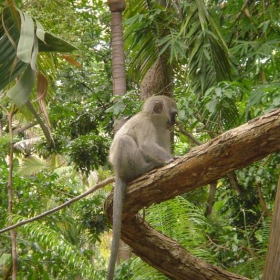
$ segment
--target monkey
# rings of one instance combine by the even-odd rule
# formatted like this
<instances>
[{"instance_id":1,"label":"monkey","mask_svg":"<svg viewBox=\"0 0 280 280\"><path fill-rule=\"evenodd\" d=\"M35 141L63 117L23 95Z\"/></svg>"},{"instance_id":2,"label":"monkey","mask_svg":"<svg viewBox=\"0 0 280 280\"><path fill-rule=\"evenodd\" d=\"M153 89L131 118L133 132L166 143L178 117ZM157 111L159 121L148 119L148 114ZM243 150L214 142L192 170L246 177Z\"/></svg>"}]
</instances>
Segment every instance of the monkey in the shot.
<instances>
[{"instance_id":1,"label":"monkey","mask_svg":"<svg viewBox=\"0 0 280 280\"><path fill-rule=\"evenodd\" d=\"M152 96L146 100L141 111L126 122L116 133L110 148L109 156L109 160L113 167L115 174L115 184L113 202L113 236L111 248L111 254L107 274L107 280L112 280L114 272L119 246L121 231L121 226L123 202L126 192L126 188L127 184L139 176L155 168L169 163L173 161L170 149L171 132L170 131L174 125L177 113L177 106L173 99L169 97L161 95L162 96Z\"/></svg>"}]
</instances>

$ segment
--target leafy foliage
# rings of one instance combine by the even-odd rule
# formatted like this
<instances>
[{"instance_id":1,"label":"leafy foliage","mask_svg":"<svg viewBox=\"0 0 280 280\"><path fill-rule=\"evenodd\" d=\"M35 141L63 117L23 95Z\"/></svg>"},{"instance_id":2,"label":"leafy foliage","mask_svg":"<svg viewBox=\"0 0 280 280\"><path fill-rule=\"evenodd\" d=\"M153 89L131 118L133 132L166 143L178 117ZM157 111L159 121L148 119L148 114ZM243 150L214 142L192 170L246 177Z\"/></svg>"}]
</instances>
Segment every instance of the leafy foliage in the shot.
<instances>
[{"instance_id":1,"label":"leafy foliage","mask_svg":"<svg viewBox=\"0 0 280 280\"><path fill-rule=\"evenodd\" d=\"M160 5L158 1L127 1L127 8L124 14L124 25L129 93L120 102L111 99L110 17L109 10L101 0L91 1L50 1L16 0L19 10L14 14L6 8L0 30L1 42L0 64L2 79L0 121L0 225L3 229L8 223L34 216L60 204L79 194L92 185L90 178L95 168L95 182L111 174L107 162L108 149L112 136L113 118L121 114L132 116L139 108L138 93L142 79L149 68L160 56L168 61L167 66L172 74L174 95L179 107L179 118L186 133L175 131L174 149L177 155L183 155L199 143L203 143L221 133L280 106L278 89L280 81L279 68L279 3L275 0L269 2L239 1L167 1L167 6ZM234 183L226 177L218 181L212 215L206 218L204 214L207 203L207 186L146 210L148 221L159 230L177 240L193 254L214 264L254 279L261 279L267 245L279 170L279 154L277 153L233 174ZM71 279L76 277L98 279L104 278L109 245L107 233L109 226L103 214L103 204L107 189L102 193L98 193L40 221L18 229L19 279ZM42 75L36 82L45 88L48 80L48 93L43 91L44 103L40 104L42 91L28 89L28 95L32 100L33 113L25 106L15 111L13 126L15 149L13 184L14 195L13 218L7 215L8 200L7 193L9 144L7 115L4 108L12 109L11 99L6 97L6 93L14 84L9 82L21 73L23 81L29 81L32 70L31 45L36 51L34 40L28 39L28 63L18 59L14 65L16 51L8 39L8 33L17 45L22 35L19 27L20 15L29 14L32 20L26 23L38 41L37 68ZM136 258L121 264L116 271L117 279L165 279L162 275ZM0 236L0 278L9 271L11 244L7 233ZM45 42L50 46L64 44L64 40L58 42L52 32L78 48L72 55L40 52ZM46 140L37 124L39 115L42 124L51 126L53 143ZM50 117L42 118L43 107ZM45 36L44 40L36 32L36 28ZM0 6L3 12L4 6L1 1ZM191 134L196 141L189 137L187 133Z\"/></svg>"},{"instance_id":2,"label":"leafy foliage","mask_svg":"<svg viewBox=\"0 0 280 280\"><path fill-rule=\"evenodd\" d=\"M108 135L102 127L103 124L107 126L106 122L112 121L106 116L104 110L107 108L98 107L93 101L88 104L78 105L75 101L64 103L64 106L58 105L59 106L53 105L51 110L52 116L53 126L56 130L54 137L56 145L46 145L46 143L42 143L39 145L42 156L47 157L54 152L59 154L64 153L69 156L69 160L75 164L76 168L88 175L91 169L98 169L98 166L104 165L107 160L107 158L109 143ZM64 117L68 115L68 119Z\"/></svg>"},{"instance_id":3,"label":"leafy foliage","mask_svg":"<svg viewBox=\"0 0 280 280\"><path fill-rule=\"evenodd\" d=\"M94 50L87 52L92 47L86 46L86 42L92 46L92 33L99 34L102 27L95 26L94 14L79 13L77 4L77 10L67 10L72 16L76 13L81 15L80 31L76 31L76 35L80 37L81 32L85 34L84 40L77 40L84 50L80 60L85 61L83 71L65 65L64 60L76 63L67 56L50 56L46 53L42 53L37 56L38 67L45 76L53 79L49 86L49 93L44 100L48 105L50 121L54 130L55 145L46 141L42 138L39 144L31 138L40 139L41 133L39 129L30 123L34 121L24 107L15 115L14 127L20 130L26 125L32 127L28 131L24 130L13 140L23 143L28 143L29 150L25 149L18 149L14 165L13 187L14 193L14 203L13 210L16 218L10 222L34 216L62 203L83 191L87 185L82 173L75 172L73 159L69 156L73 153L77 162L76 166L79 170L84 166L91 170L93 166L98 167L105 162L109 141L105 129L111 127L110 115L103 112L110 106L110 85L106 72L110 67L99 64L109 56L108 46L104 51L105 55L99 53L94 56ZM100 242L100 233L107 229L102 206L104 198L92 201L86 205L92 209L92 213L84 216L82 209L78 203L76 208L61 212L48 218L41 223L33 223L21 229L18 234L19 262L18 279L49 279L58 278L62 279L79 277L84 278L100 279L104 277L104 260L90 242ZM1 201L0 205L1 213L0 223L2 228L8 225L7 214L8 202L6 189L8 175L6 157L9 152L9 143L7 123L7 117L1 106L1 160L0 165L1 181ZM11 259L6 257L11 250L8 236L2 234L0 254L1 261L0 278L9 271ZM50 26L49 15L53 7L53 14L58 15L57 10L61 10L62 5L61 1L53 1L51 6L47 0L45 4L41 1L41 5L46 4L45 9L39 15L37 10L29 9L46 26ZM79 157L79 137L81 137L85 146L92 150L93 157L87 154L91 166ZM26 10L31 2L20 3L22 10ZM99 221L82 227L84 220ZM1 98L1 103L10 106L9 100ZM64 22L69 18L65 13L61 13ZM92 97L87 101L88 109L84 104L85 97ZM91 113L99 111L101 118ZM69 39L71 34L67 31L64 35ZM92 21L92 28L84 23ZM55 77L52 71L56 71L59 75ZM35 111L40 109L34 104ZM53 38L47 37L48 43ZM95 261L94 266L92 262L93 256ZM61 31L61 26L55 31ZM60 66L64 71L59 72ZM54 97L54 88L57 93ZM84 3L79 3L83 8ZM95 75L89 75L89 71ZM102 36L106 36L106 31Z\"/></svg>"},{"instance_id":4,"label":"leafy foliage","mask_svg":"<svg viewBox=\"0 0 280 280\"><path fill-rule=\"evenodd\" d=\"M35 81L35 75L37 54L40 50L42 52L53 51L71 51L75 49L75 47L49 33L45 32L42 25L38 22L34 25L35 20L31 18L28 14L23 13L19 10L12 6L7 6L1 14L0 36L2 53L0 58L1 66L0 70L1 74L1 80L0 89L2 89L23 72L24 72L16 85L8 91L7 95L13 100L18 107L20 107L27 102ZM22 28L19 30L19 25ZM17 45L17 51L15 48Z\"/></svg>"},{"instance_id":5,"label":"leafy foliage","mask_svg":"<svg viewBox=\"0 0 280 280\"><path fill-rule=\"evenodd\" d=\"M38 222L34 222L34 223L26 225L20 229L26 237L28 236L28 241L36 256L37 250L39 254L45 251L45 263L48 263L49 269L46 269L41 265L41 272L47 279L51 279L46 272L48 270L53 271L55 277L59 277L61 279L66 279L66 277L77 277L90 278L95 276L94 268L88 259L92 254L94 252L87 250L79 251L77 247L72 245L55 230L43 225ZM24 266L21 270L22 276L29 274L29 277L35 277L33 270L31 270ZM11 218L13 223L18 222L24 218L19 216L15 216ZM57 269L53 270L53 266L56 266L60 267L60 274L55 273ZM27 262L29 255L23 257ZM28 244L24 244L25 247ZM51 252L57 252L54 254Z\"/></svg>"},{"instance_id":6,"label":"leafy foliage","mask_svg":"<svg viewBox=\"0 0 280 280\"><path fill-rule=\"evenodd\" d=\"M211 260L211 254L202 246L207 240L205 233L207 232L208 224L203 212L204 210L196 207L183 197L176 197L175 199L150 207L147 216L147 220L158 230L176 240L185 247L193 254L209 261Z\"/></svg>"},{"instance_id":7,"label":"leafy foliage","mask_svg":"<svg viewBox=\"0 0 280 280\"><path fill-rule=\"evenodd\" d=\"M145 216L148 222L156 229L177 241L178 243L187 248L188 251L196 256L213 263L214 259L211 252L206 244L208 243L207 233L211 227L204 215L203 209L197 207L186 199L182 197L177 197L173 199L162 203L158 205L154 205L145 211ZM141 277L147 279L168 279L157 271L138 259L135 259L131 265L133 268L133 275L130 279L141 279Z\"/></svg>"}]
</instances>

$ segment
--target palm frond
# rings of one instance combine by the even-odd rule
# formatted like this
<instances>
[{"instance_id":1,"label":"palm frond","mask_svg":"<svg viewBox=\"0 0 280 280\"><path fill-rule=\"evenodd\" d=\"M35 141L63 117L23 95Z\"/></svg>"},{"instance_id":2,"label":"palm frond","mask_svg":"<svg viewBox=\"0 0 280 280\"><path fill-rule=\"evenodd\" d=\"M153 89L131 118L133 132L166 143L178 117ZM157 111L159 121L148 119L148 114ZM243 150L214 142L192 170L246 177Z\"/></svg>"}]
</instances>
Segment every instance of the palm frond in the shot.
<instances>
[{"instance_id":1,"label":"palm frond","mask_svg":"<svg viewBox=\"0 0 280 280\"><path fill-rule=\"evenodd\" d=\"M155 63L159 56L159 51L156 44L157 36L155 36L155 32L157 32L154 21L149 15L143 2L146 1L139 1L138 5L132 5L137 6L130 10L130 6L126 11L125 16L127 18L124 22L126 28L124 34L125 38L125 42L126 48L130 54L126 57L132 58L127 61L128 67L134 68L134 73L137 73L137 78L141 80L145 75L152 65ZM138 8L136 16L133 13ZM135 71L136 68L139 71Z\"/></svg>"},{"instance_id":2,"label":"palm frond","mask_svg":"<svg viewBox=\"0 0 280 280\"><path fill-rule=\"evenodd\" d=\"M19 230L20 233L25 235L28 240L35 243L39 245L40 248L46 251L50 249L53 253L56 252L58 253L64 265L67 269L75 271L75 274L78 275L84 279L94 279L94 267L90 261L83 255L82 251L77 249L77 247L71 244L64 238L62 234L52 229L41 223L35 221L35 222L24 225ZM19 222L26 218L18 215L14 215L10 218L10 222L15 223Z\"/></svg>"},{"instance_id":3,"label":"palm frond","mask_svg":"<svg viewBox=\"0 0 280 280\"><path fill-rule=\"evenodd\" d=\"M0 91L8 85L18 77L18 81L8 89L6 96L8 96L14 103L19 108L26 104L28 108L40 125L48 141L51 142L51 136L50 129L48 126L48 117L44 109L45 108L42 102L42 97L39 99L47 126L44 123L32 104L30 102L30 95L33 89L36 80L37 62L37 58L38 52L48 52L55 51L64 52L76 49L74 46L45 31L40 23L27 14L22 12L13 5L9 5L4 8L0 15L0 47L1 51L0 56ZM38 80L37 84L40 85L43 80Z\"/></svg>"},{"instance_id":4,"label":"palm frond","mask_svg":"<svg viewBox=\"0 0 280 280\"><path fill-rule=\"evenodd\" d=\"M134 259L131 265L131 266L133 273L132 278L131 276L130 280L143 280L141 279L150 280L156 279L159 280L167 280L168 278L166 277L157 270L150 266L146 263L140 260L140 258L135 258L137 259Z\"/></svg>"},{"instance_id":5,"label":"palm frond","mask_svg":"<svg viewBox=\"0 0 280 280\"><path fill-rule=\"evenodd\" d=\"M23 175L26 176L30 176L38 173L45 169L49 168L49 167L46 161L34 156L30 157L29 157L22 159L19 170L18 172Z\"/></svg>"},{"instance_id":6,"label":"palm frond","mask_svg":"<svg viewBox=\"0 0 280 280\"><path fill-rule=\"evenodd\" d=\"M185 247L192 253L198 256L207 260L211 260L212 258L211 253L200 249L201 244L206 244L207 240L205 236L205 232L208 227L208 223L205 217L203 212L188 201L182 197L179 196L171 200L164 202L160 204L151 206L146 212L147 220L154 227L158 230L172 238L178 241L181 245Z\"/></svg>"},{"instance_id":7,"label":"palm frond","mask_svg":"<svg viewBox=\"0 0 280 280\"><path fill-rule=\"evenodd\" d=\"M146 210L146 219L154 228L167 235L173 239L178 241L179 244L183 246L192 254L205 260L214 260L211 252L204 249L207 241L205 233L208 227L208 224L203 212L188 201L182 197L179 196L175 198L157 205L153 205ZM159 272L143 262L138 258L132 261L133 275L133 279L137 280L140 279L160 279L165 280L167 278Z\"/></svg>"},{"instance_id":8,"label":"palm frond","mask_svg":"<svg viewBox=\"0 0 280 280\"><path fill-rule=\"evenodd\" d=\"M189 49L188 62L189 71L188 73L191 87L200 98L208 88L215 85L220 81L231 79L229 52L217 25L207 10L203 1L201 0L197 0L188 5L183 4L183 14L186 15L184 20L181 25L180 34L183 38L187 38L186 43Z\"/></svg>"}]
</instances>

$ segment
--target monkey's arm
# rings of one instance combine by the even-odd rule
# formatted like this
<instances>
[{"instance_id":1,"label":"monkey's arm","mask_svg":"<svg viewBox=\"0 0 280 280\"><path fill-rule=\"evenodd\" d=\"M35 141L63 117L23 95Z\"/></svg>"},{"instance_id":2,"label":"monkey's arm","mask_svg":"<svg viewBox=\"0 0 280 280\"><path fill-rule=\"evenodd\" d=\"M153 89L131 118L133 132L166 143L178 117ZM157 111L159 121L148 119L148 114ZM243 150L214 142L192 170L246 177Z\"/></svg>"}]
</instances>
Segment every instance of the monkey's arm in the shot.
<instances>
[{"instance_id":1,"label":"monkey's arm","mask_svg":"<svg viewBox=\"0 0 280 280\"><path fill-rule=\"evenodd\" d=\"M168 164L169 163L173 161L173 157L168 153L161 147L155 143L153 145L149 145L145 146L143 143L140 148L145 156L145 158L147 158L154 161L160 165Z\"/></svg>"},{"instance_id":2,"label":"monkey's arm","mask_svg":"<svg viewBox=\"0 0 280 280\"><path fill-rule=\"evenodd\" d=\"M163 165L169 163L173 161L173 158L169 152L164 148L158 144L158 140L156 136L156 134L151 132L152 133L146 134L141 141L138 142L140 143L139 148L147 160L151 161L151 160L155 162L159 165Z\"/></svg>"}]
</instances>

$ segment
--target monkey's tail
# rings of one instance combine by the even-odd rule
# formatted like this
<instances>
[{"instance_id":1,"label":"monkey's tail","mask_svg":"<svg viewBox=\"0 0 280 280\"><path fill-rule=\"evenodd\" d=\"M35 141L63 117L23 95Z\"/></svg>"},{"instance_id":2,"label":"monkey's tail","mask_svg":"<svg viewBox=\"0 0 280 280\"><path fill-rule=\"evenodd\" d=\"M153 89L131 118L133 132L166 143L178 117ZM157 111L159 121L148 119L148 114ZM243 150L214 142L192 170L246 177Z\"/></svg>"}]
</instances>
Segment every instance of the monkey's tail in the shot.
<instances>
[{"instance_id":1,"label":"monkey's tail","mask_svg":"<svg viewBox=\"0 0 280 280\"><path fill-rule=\"evenodd\" d=\"M115 181L114 195L113 206L113 236L111 248L111 253L108 268L107 276L107 280L113 280L114 273L119 247L121 232L122 208L123 210L123 201L125 193L126 185L121 179L116 176Z\"/></svg>"}]
</instances>

